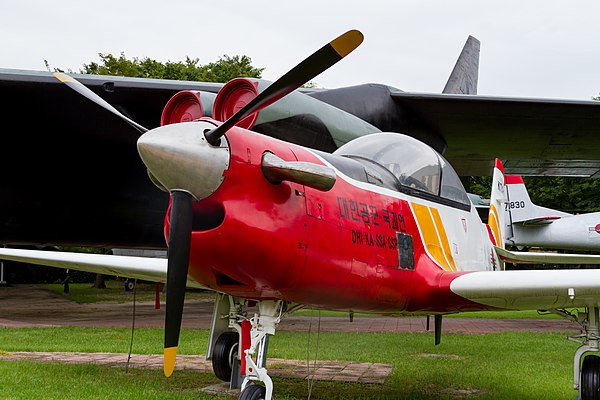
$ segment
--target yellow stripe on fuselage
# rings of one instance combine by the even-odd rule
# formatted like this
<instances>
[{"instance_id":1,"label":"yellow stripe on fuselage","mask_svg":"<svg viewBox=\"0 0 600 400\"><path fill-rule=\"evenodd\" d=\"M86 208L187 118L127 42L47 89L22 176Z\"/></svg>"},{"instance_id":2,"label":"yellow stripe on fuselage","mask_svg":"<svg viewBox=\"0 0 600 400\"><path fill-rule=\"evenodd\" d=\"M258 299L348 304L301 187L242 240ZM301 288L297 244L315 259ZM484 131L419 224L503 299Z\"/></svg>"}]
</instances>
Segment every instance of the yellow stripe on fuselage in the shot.
<instances>
[{"instance_id":1,"label":"yellow stripe on fuselage","mask_svg":"<svg viewBox=\"0 0 600 400\"><path fill-rule=\"evenodd\" d=\"M428 252L435 262L437 262L444 270L451 271L456 271L456 269L444 227L438 210L416 203L411 203L418 224L423 237L423 241Z\"/></svg>"}]
</instances>

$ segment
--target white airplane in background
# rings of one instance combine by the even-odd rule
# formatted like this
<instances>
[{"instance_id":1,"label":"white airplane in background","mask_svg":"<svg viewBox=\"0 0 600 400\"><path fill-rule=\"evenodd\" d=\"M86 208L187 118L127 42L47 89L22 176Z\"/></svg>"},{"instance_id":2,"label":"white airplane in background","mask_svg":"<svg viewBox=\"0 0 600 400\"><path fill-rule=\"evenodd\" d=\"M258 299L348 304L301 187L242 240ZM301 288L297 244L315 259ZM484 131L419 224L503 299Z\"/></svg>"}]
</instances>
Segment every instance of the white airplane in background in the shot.
<instances>
[{"instance_id":1,"label":"white airplane in background","mask_svg":"<svg viewBox=\"0 0 600 400\"><path fill-rule=\"evenodd\" d=\"M536 205L531 200L521 176L510 176L506 175L506 186L508 200L505 205L507 229L506 244L521 247L532 246L553 249L580 250L600 250L600 212L580 214L572 214Z\"/></svg>"}]
</instances>

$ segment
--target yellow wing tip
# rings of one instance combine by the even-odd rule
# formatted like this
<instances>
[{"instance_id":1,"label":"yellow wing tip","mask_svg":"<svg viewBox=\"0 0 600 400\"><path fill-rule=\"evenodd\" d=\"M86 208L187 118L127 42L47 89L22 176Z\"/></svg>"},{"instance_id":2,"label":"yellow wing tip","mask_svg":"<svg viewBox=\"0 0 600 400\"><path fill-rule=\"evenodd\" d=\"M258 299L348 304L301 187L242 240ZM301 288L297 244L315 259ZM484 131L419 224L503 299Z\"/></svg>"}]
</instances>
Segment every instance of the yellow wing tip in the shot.
<instances>
[{"instance_id":1,"label":"yellow wing tip","mask_svg":"<svg viewBox=\"0 0 600 400\"><path fill-rule=\"evenodd\" d=\"M337 38L330 42L331 45L338 54L343 58L359 46L362 42L364 38L363 34L357 30L350 30Z\"/></svg>"},{"instance_id":2,"label":"yellow wing tip","mask_svg":"<svg viewBox=\"0 0 600 400\"><path fill-rule=\"evenodd\" d=\"M177 347L175 346L176 347L164 348L164 360L163 367L164 375L169 378L172 374L174 370L177 352Z\"/></svg>"}]
</instances>

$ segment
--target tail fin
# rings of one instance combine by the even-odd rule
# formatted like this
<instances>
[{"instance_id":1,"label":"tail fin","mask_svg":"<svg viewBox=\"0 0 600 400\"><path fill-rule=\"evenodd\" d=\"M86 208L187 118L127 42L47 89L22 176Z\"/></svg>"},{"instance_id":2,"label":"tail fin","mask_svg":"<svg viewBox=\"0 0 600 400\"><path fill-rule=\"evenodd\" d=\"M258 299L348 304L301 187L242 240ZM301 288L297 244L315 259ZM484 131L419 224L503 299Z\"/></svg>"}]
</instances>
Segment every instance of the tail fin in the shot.
<instances>
[{"instance_id":1,"label":"tail fin","mask_svg":"<svg viewBox=\"0 0 600 400\"><path fill-rule=\"evenodd\" d=\"M511 224L542 224L549 223L556 219L566 216L572 215L560 211L538 206L534 204L531 200L523 180L521 176L506 176L507 201L508 200L506 209L508 212Z\"/></svg>"},{"instance_id":2,"label":"tail fin","mask_svg":"<svg viewBox=\"0 0 600 400\"><path fill-rule=\"evenodd\" d=\"M505 209L507 201L505 185L504 167L500 159L496 159L495 162L492 180L491 194L489 212L487 225L493 244L498 247L505 248L506 230Z\"/></svg>"},{"instance_id":3,"label":"tail fin","mask_svg":"<svg viewBox=\"0 0 600 400\"><path fill-rule=\"evenodd\" d=\"M442 93L455 94L477 95L480 46L480 41L470 35L465 44Z\"/></svg>"}]
</instances>

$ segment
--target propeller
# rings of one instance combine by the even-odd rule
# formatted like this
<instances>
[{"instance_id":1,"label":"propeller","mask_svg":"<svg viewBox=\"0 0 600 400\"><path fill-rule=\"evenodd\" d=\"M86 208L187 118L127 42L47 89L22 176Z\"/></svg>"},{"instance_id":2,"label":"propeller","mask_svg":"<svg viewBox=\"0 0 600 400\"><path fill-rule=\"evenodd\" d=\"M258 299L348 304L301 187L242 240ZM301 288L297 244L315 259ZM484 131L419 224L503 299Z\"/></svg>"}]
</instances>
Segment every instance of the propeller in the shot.
<instances>
[{"instance_id":1,"label":"propeller","mask_svg":"<svg viewBox=\"0 0 600 400\"><path fill-rule=\"evenodd\" d=\"M171 198L170 226L168 248L167 294L165 324L164 363L163 367L165 376L169 377L174 369L181 326L191 244L194 196L184 188L170 188ZM264 108L285 96L338 62L361 44L363 40L363 34L356 30L349 30L324 46L308 57L268 87L239 111L216 128L205 131L205 138L213 146L217 145L224 134L237 123L249 115ZM148 130L127 117L85 86L70 76L56 71L54 76L74 90L121 118L143 133Z\"/></svg>"},{"instance_id":2,"label":"propeller","mask_svg":"<svg viewBox=\"0 0 600 400\"><path fill-rule=\"evenodd\" d=\"M193 197L190 193L182 191L172 191L171 221L168 248L167 304L165 327L164 370L165 376L170 376L174 369L182 317L189 258L192 225L192 207ZM300 63L268 87L239 111L216 128L205 132L205 137L211 145L217 145L220 141L220 137L238 122L249 115L269 105L290 93L342 59L362 43L364 35L356 30L350 30L327 44Z\"/></svg>"},{"instance_id":3,"label":"propeller","mask_svg":"<svg viewBox=\"0 0 600 400\"><path fill-rule=\"evenodd\" d=\"M241 120L255 112L259 111L290 93L323 72L346 56L361 44L364 38L361 32L357 30L349 30L327 44L305 59L268 87L236 113L219 126L205 133L206 140L213 145L218 144L220 137Z\"/></svg>"},{"instance_id":4,"label":"propeller","mask_svg":"<svg viewBox=\"0 0 600 400\"><path fill-rule=\"evenodd\" d=\"M171 199L170 226L168 244L168 258L166 308L164 346L164 361L163 368L166 378L172 375L175 365L178 343L181 325L185 294L191 242L192 224L193 217L192 208L193 197L189 192L175 190L171 192Z\"/></svg>"},{"instance_id":5,"label":"propeller","mask_svg":"<svg viewBox=\"0 0 600 400\"><path fill-rule=\"evenodd\" d=\"M107 102L98 95L74 78L61 72L54 72L53 75L60 81L90 100L119 117L137 129L141 134L149 130L132 120L120 112L114 107Z\"/></svg>"}]
</instances>

